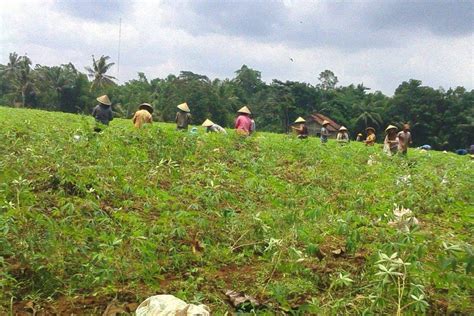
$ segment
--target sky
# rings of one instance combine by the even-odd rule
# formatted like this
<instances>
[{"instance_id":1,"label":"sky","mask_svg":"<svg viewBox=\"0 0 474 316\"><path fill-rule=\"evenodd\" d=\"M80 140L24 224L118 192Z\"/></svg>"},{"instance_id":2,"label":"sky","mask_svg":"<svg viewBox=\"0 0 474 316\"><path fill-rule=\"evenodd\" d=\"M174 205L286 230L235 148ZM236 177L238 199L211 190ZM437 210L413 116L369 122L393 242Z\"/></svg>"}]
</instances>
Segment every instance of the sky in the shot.
<instances>
[{"instance_id":1,"label":"sky","mask_svg":"<svg viewBox=\"0 0 474 316\"><path fill-rule=\"evenodd\" d=\"M122 82L136 78L138 72L144 72L149 79L175 74L185 70L221 79L234 77L236 71L244 64L261 72L263 81L269 82L273 79L299 81L317 85L319 74L326 69L333 70L342 85L363 83L366 87L392 95L399 84L410 79L417 79L434 88L463 86L469 90L474 88L474 0L468 1L372 1L238 0L147 1L143 0L3 0L0 10L0 63L7 63L10 51L28 55L34 64L55 65L71 62L82 71L92 62L92 56L108 55L116 65L109 71ZM118 63L120 18L121 22L120 63Z\"/></svg>"}]
</instances>

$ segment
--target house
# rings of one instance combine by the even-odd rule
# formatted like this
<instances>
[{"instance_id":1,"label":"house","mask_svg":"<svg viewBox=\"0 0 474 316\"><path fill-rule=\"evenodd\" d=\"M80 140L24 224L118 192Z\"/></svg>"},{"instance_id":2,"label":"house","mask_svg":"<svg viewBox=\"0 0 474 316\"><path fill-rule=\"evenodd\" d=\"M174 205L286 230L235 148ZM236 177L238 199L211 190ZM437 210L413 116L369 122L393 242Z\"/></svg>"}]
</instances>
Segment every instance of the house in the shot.
<instances>
[{"instance_id":1,"label":"house","mask_svg":"<svg viewBox=\"0 0 474 316\"><path fill-rule=\"evenodd\" d=\"M320 133L322 126L323 121L326 120L330 123L327 127L327 128L330 134L329 138L336 138L337 134L338 131L341 126L328 117L324 115L319 113L315 113L306 118L306 125L308 129L309 135L312 136L320 137Z\"/></svg>"}]
</instances>

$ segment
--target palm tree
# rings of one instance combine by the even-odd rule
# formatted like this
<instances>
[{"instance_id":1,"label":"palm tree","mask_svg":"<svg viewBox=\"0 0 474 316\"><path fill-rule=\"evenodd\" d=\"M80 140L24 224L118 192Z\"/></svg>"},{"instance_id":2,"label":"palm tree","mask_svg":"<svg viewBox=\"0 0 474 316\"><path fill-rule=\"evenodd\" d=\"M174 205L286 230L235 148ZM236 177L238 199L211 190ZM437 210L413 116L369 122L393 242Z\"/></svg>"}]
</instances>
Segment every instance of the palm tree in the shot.
<instances>
[{"instance_id":1,"label":"palm tree","mask_svg":"<svg viewBox=\"0 0 474 316\"><path fill-rule=\"evenodd\" d=\"M27 93L34 92L34 82L33 75L31 71L31 60L26 56L20 56L17 61L17 65L18 72L17 70L16 77L13 81L13 85L18 93L20 93L22 97L22 106L24 107L26 103L26 97Z\"/></svg>"},{"instance_id":2,"label":"palm tree","mask_svg":"<svg viewBox=\"0 0 474 316\"><path fill-rule=\"evenodd\" d=\"M44 80L50 88L52 88L56 93L57 100L58 104L56 105L60 106L62 94L65 89L72 87L77 76L77 71L73 65L70 63L68 64L64 64L60 66L56 66L50 67L42 66L38 69L40 74L40 78Z\"/></svg>"},{"instance_id":3,"label":"palm tree","mask_svg":"<svg viewBox=\"0 0 474 316\"><path fill-rule=\"evenodd\" d=\"M109 85L114 85L116 78L105 73L115 64L113 63L106 63L111 57L102 55L97 61L93 54L93 63L92 67L84 67L88 72L88 76L92 79L91 90L97 88L102 88Z\"/></svg>"},{"instance_id":4,"label":"palm tree","mask_svg":"<svg viewBox=\"0 0 474 316\"><path fill-rule=\"evenodd\" d=\"M10 53L9 57L9 61L7 65L3 67L2 72L8 78L14 78L19 70L20 64L21 59L15 51L14 53Z\"/></svg>"},{"instance_id":5,"label":"palm tree","mask_svg":"<svg viewBox=\"0 0 474 316\"><path fill-rule=\"evenodd\" d=\"M360 104L356 106L361 113L355 120L356 124L364 123L363 124L364 127L368 127L370 125L375 125L376 127L380 127L380 126L383 122L383 120L380 114L368 104L360 103L362 104Z\"/></svg>"}]
</instances>

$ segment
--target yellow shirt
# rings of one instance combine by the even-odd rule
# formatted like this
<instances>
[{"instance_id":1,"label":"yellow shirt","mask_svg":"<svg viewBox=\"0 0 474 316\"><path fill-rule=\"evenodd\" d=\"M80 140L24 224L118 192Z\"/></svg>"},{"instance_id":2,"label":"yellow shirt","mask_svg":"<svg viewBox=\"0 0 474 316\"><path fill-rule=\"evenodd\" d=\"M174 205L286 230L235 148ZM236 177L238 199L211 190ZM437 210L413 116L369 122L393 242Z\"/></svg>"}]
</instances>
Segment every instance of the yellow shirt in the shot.
<instances>
[{"instance_id":1,"label":"yellow shirt","mask_svg":"<svg viewBox=\"0 0 474 316\"><path fill-rule=\"evenodd\" d=\"M370 146L374 145L376 138L375 134L369 134L366 139L365 144L366 142L366 145Z\"/></svg>"},{"instance_id":2,"label":"yellow shirt","mask_svg":"<svg viewBox=\"0 0 474 316\"><path fill-rule=\"evenodd\" d=\"M138 110L135 114L132 120L136 128L140 128L146 123L152 123L152 116L147 110L141 109L143 110Z\"/></svg>"}]
</instances>

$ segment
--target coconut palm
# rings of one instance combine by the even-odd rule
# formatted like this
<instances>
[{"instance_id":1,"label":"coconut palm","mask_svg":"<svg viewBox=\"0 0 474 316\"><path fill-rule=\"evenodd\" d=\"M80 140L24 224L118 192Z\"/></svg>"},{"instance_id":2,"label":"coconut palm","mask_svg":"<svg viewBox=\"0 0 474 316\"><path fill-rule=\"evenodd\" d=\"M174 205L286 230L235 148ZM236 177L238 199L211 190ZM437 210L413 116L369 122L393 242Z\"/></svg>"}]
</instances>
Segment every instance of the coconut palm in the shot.
<instances>
[{"instance_id":1,"label":"coconut palm","mask_svg":"<svg viewBox=\"0 0 474 316\"><path fill-rule=\"evenodd\" d=\"M8 78L14 78L19 70L21 58L16 52L9 54L9 61L7 65L3 67L2 68L2 74L3 74Z\"/></svg>"},{"instance_id":2,"label":"coconut palm","mask_svg":"<svg viewBox=\"0 0 474 316\"><path fill-rule=\"evenodd\" d=\"M356 104L356 108L360 114L355 118L355 121L358 126L362 125L366 127L374 125L377 127L379 127L383 124L383 120L381 116L377 111L377 109L371 104L361 103L357 105Z\"/></svg>"},{"instance_id":3,"label":"coconut palm","mask_svg":"<svg viewBox=\"0 0 474 316\"><path fill-rule=\"evenodd\" d=\"M31 70L31 60L26 56L22 56L18 58L17 63L15 77L12 82L13 87L14 87L18 94L21 94L22 100L22 106L24 107L26 104L26 98L27 94L34 93L34 81L33 74Z\"/></svg>"},{"instance_id":4,"label":"coconut palm","mask_svg":"<svg viewBox=\"0 0 474 316\"><path fill-rule=\"evenodd\" d=\"M88 72L88 76L92 79L91 90L97 88L102 88L109 85L115 85L114 81L116 78L112 76L106 74L106 72L115 64L106 62L111 58L108 56L104 56L102 55L97 61L93 55L93 63L92 67L84 67Z\"/></svg>"},{"instance_id":5,"label":"coconut palm","mask_svg":"<svg viewBox=\"0 0 474 316\"><path fill-rule=\"evenodd\" d=\"M40 66L36 68L36 69L39 74L39 78L41 78L43 82L47 84L47 86L55 91L57 100L57 104L60 105L62 94L65 89L72 87L76 78L78 73L75 67L70 63L68 64L64 64L60 66L46 67L48 66Z\"/></svg>"}]
</instances>

